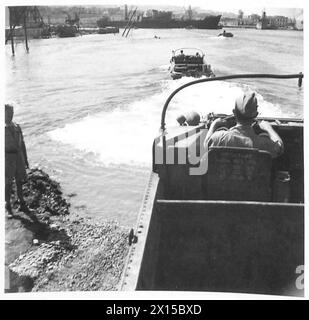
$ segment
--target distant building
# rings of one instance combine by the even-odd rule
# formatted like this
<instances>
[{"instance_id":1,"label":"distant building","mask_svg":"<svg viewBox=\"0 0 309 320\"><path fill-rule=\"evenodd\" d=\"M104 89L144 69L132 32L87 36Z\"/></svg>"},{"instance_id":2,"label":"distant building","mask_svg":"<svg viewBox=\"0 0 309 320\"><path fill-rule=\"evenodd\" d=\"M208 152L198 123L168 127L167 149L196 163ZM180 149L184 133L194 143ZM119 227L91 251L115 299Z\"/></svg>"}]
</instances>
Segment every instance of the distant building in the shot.
<instances>
[{"instance_id":1,"label":"distant building","mask_svg":"<svg viewBox=\"0 0 309 320\"><path fill-rule=\"evenodd\" d=\"M126 3L125 6L125 20L128 20L128 8Z\"/></svg>"},{"instance_id":2,"label":"distant building","mask_svg":"<svg viewBox=\"0 0 309 320\"><path fill-rule=\"evenodd\" d=\"M192 20L193 18L193 14L194 14L192 9L190 5L187 11L186 9L185 12L184 19L188 20Z\"/></svg>"},{"instance_id":3,"label":"distant building","mask_svg":"<svg viewBox=\"0 0 309 320\"><path fill-rule=\"evenodd\" d=\"M276 15L278 16L266 16L266 12L264 11L260 20L260 21L257 22L257 25L256 25L258 29L289 29L294 28L294 25L293 20L289 19L288 17L282 16Z\"/></svg>"},{"instance_id":4,"label":"distant building","mask_svg":"<svg viewBox=\"0 0 309 320\"><path fill-rule=\"evenodd\" d=\"M116 7L112 8L108 8L107 10L108 14L112 16L112 15L116 15L122 12L121 8L119 7Z\"/></svg>"},{"instance_id":5,"label":"distant building","mask_svg":"<svg viewBox=\"0 0 309 320\"><path fill-rule=\"evenodd\" d=\"M239 25L239 20L237 18L221 17L220 24L224 27L235 27Z\"/></svg>"},{"instance_id":6,"label":"distant building","mask_svg":"<svg viewBox=\"0 0 309 320\"><path fill-rule=\"evenodd\" d=\"M108 8L107 10L108 16L110 20L110 21L114 21L125 20L125 8L123 9L119 7L115 7L113 8Z\"/></svg>"},{"instance_id":7,"label":"distant building","mask_svg":"<svg viewBox=\"0 0 309 320\"><path fill-rule=\"evenodd\" d=\"M40 38L43 30L45 26L43 19L37 6L20 6L22 7L15 6L10 7L6 7L5 16L6 14L6 26L5 35L7 39L10 33L9 26L11 21L13 29L14 27L13 34L14 37L24 37L24 24L26 20L27 34L28 38Z\"/></svg>"},{"instance_id":8,"label":"distant building","mask_svg":"<svg viewBox=\"0 0 309 320\"><path fill-rule=\"evenodd\" d=\"M257 22L256 27L258 29L267 29L268 27L268 20L266 16L266 12L264 11L262 12L262 16L260 20L260 21Z\"/></svg>"},{"instance_id":9,"label":"distant building","mask_svg":"<svg viewBox=\"0 0 309 320\"><path fill-rule=\"evenodd\" d=\"M256 14L252 14L248 16L248 21L249 19L250 24L256 24L260 21L261 17L260 15Z\"/></svg>"},{"instance_id":10,"label":"distant building","mask_svg":"<svg viewBox=\"0 0 309 320\"><path fill-rule=\"evenodd\" d=\"M243 19L244 12L241 10L239 10L238 13L238 19L241 20Z\"/></svg>"},{"instance_id":11,"label":"distant building","mask_svg":"<svg viewBox=\"0 0 309 320\"><path fill-rule=\"evenodd\" d=\"M244 27L255 27L257 23L261 20L261 18L260 16L256 14L252 14L247 16L244 16L244 14L242 10L240 10L238 11L238 15L237 22L238 20L238 25Z\"/></svg>"},{"instance_id":12,"label":"distant building","mask_svg":"<svg viewBox=\"0 0 309 320\"><path fill-rule=\"evenodd\" d=\"M155 10L151 10L150 13L150 15L146 15L149 17L155 19L169 20L172 19L172 11L163 11Z\"/></svg>"},{"instance_id":13,"label":"distant building","mask_svg":"<svg viewBox=\"0 0 309 320\"><path fill-rule=\"evenodd\" d=\"M299 30L303 30L303 14L302 14L296 18L295 21L295 29Z\"/></svg>"},{"instance_id":14,"label":"distant building","mask_svg":"<svg viewBox=\"0 0 309 320\"><path fill-rule=\"evenodd\" d=\"M257 23L260 19L250 17L249 15L248 17L244 18L241 20L239 20L239 25L246 26L256 26Z\"/></svg>"},{"instance_id":15,"label":"distant building","mask_svg":"<svg viewBox=\"0 0 309 320\"><path fill-rule=\"evenodd\" d=\"M9 9L6 5L5 10L5 27L9 27L10 23L9 20L10 18Z\"/></svg>"},{"instance_id":16,"label":"distant building","mask_svg":"<svg viewBox=\"0 0 309 320\"><path fill-rule=\"evenodd\" d=\"M268 23L270 27L279 28L286 28L288 26L289 22L289 21L288 17L282 16L271 16L269 17L268 18Z\"/></svg>"}]
</instances>

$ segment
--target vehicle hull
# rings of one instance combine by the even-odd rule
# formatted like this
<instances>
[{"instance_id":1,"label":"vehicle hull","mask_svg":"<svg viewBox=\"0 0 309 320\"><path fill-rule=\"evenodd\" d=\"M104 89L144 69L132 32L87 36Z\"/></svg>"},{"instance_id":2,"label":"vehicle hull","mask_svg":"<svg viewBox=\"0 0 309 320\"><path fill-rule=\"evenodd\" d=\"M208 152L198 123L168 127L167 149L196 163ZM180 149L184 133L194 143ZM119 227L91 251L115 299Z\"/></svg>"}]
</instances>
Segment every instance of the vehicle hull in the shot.
<instances>
[{"instance_id":1,"label":"vehicle hull","mask_svg":"<svg viewBox=\"0 0 309 320\"><path fill-rule=\"evenodd\" d=\"M150 179L151 188L147 191L148 197L144 201L138 225L137 242L132 245L124 277L121 286L121 290L154 290L227 292L303 296L304 290L296 284L301 282L301 269L304 264L304 206L300 204L293 204L262 202L219 201L203 200L169 200L159 199L164 192L164 185L154 173Z\"/></svg>"},{"instance_id":2,"label":"vehicle hull","mask_svg":"<svg viewBox=\"0 0 309 320\"><path fill-rule=\"evenodd\" d=\"M244 193L241 200L227 199L232 195L219 184L220 193L214 198L214 192L210 189L205 188L209 173L198 175L189 175L190 168L195 167L189 162L191 152L205 139L207 128L206 124L169 129L165 137L168 163L164 164L162 149L164 145L162 136L154 140L153 151L153 168L145 194L135 232L135 241L131 243L130 251L120 288L122 290L153 290L227 292L297 296L303 296L304 247L303 130L302 120L262 118L272 123L274 128L283 139L285 150L284 154L272 161L272 175L279 171L286 171L290 173L289 202L281 202L273 191L269 191L269 200L249 200L244 197L252 197L252 192ZM230 177L237 179L242 177L240 169L236 161L228 170ZM257 193L256 199L262 190L255 185L256 181L252 180L251 188ZM271 184L265 182L265 192L278 182L272 177ZM180 155L186 155L188 161L184 162ZM233 187L237 192L237 183ZM217 182L221 181L218 175Z\"/></svg>"}]
</instances>

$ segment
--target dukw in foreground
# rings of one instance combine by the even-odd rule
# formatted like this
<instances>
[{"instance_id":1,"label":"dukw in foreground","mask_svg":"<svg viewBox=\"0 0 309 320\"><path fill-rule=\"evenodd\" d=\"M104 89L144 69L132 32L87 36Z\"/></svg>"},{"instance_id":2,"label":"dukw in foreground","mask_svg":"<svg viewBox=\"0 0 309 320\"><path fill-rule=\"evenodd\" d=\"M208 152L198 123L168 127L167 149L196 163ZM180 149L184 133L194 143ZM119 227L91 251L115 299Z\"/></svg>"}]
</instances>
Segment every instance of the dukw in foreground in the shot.
<instances>
[{"instance_id":1,"label":"dukw in foreground","mask_svg":"<svg viewBox=\"0 0 309 320\"><path fill-rule=\"evenodd\" d=\"M165 116L169 103L175 94L186 87L203 82L243 78L297 78L301 87L303 74L283 75L238 75L195 80L180 87L171 94L163 108L161 122L161 135L153 142L153 167L142 205L136 228L131 230L129 237L130 250L121 285L121 290L152 290L229 292L303 296L304 246L304 192L303 119L265 118L257 119L269 121L284 143L284 154L273 160L266 151L242 148L212 147L207 152L208 157L206 173L199 171L205 158L200 148L212 121L217 118L227 116L222 114L210 114L205 121L193 126L188 125L166 130L165 123Z\"/></svg>"},{"instance_id":2,"label":"dukw in foreground","mask_svg":"<svg viewBox=\"0 0 309 320\"><path fill-rule=\"evenodd\" d=\"M205 55L202 50L194 48L180 48L172 52L172 57L170 61L170 68L169 68L172 79L178 79L184 76L193 77L197 77L197 78L202 76L211 77L215 76L211 68L211 65L207 64L205 60Z\"/></svg>"}]
</instances>

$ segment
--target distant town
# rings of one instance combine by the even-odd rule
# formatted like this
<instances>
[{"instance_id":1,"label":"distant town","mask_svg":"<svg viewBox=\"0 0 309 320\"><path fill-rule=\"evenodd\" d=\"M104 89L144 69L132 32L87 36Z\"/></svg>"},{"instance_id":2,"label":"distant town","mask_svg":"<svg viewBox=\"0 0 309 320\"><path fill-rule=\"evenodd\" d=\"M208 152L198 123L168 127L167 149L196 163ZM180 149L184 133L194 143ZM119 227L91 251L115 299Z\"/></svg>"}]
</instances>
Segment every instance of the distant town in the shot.
<instances>
[{"instance_id":1,"label":"distant town","mask_svg":"<svg viewBox=\"0 0 309 320\"><path fill-rule=\"evenodd\" d=\"M213 12L189 6L187 8L181 7L175 7L170 10L161 10L148 8L137 8L136 15L138 20L145 18L164 19L187 20L194 20L203 19L210 15L221 15L219 25L223 27L243 27L263 29L292 29L303 30L303 13L293 18L279 15L271 16L267 16L267 9L259 14L253 13L247 15L240 9L237 15L230 13ZM96 25L98 18L108 21L119 21L128 19L128 13L131 9L126 5L122 6L112 7L101 6L69 7L39 7L43 18L50 23L61 23L68 14L72 16L78 15L82 24L86 27L92 27Z\"/></svg>"},{"instance_id":2,"label":"distant town","mask_svg":"<svg viewBox=\"0 0 309 320\"><path fill-rule=\"evenodd\" d=\"M208 11L198 8L186 7L172 7L168 10L160 8L150 8L143 6L136 7L134 6L122 5L124 6L30 6L6 7L6 44L10 39L12 44L15 38L48 38L56 36L63 37L68 37L85 34L94 33L119 33L119 28L124 28L129 30L125 33L128 35L131 29L142 28L172 28L203 29L238 28L273 29L292 30L303 30L303 14L301 9L295 17L288 17L279 15L273 16L267 15L267 10L263 10L260 14L254 13L247 15L240 9L237 14L233 13Z\"/></svg>"},{"instance_id":3,"label":"distant town","mask_svg":"<svg viewBox=\"0 0 309 320\"><path fill-rule=\"evenodd\" d=\"M243 27L261 29L286 29L299 30L303 30L303 16L302 14L297 17L291 18L284 16L279 15L271 16L267 16L266 11L263 11L261 15L256 14L252 14L245 16L243 11L239 10L237 18L221 17L220 23L224 27Z\"/></svg>"}]
</instances>

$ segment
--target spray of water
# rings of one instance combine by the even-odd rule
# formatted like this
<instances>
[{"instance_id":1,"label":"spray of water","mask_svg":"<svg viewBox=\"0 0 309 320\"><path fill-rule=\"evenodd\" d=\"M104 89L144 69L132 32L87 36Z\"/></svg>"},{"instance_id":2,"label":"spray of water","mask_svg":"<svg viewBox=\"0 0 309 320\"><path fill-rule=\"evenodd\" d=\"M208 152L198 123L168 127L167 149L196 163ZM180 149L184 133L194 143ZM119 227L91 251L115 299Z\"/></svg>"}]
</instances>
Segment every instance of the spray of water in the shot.
<instances>
[{"instance_id":1,"label":"spray of water","mask_svg":"<svg viewBox=\"0 0 309 320\"><path fill-rule=\"evenodd\" d=\"M159 133L162 107L169 94L181 85L194 79L190 78L183 78L176 81L168 80L162 82L161 92L140 100L134 101L124 109L118 108L111 111L105 111L92 116L88 116L77 122L68 124L64 127L49 132L51 138L65 144L69 144L78 150L95 153L102 164L107 166L112 165L122 165L149 166L151 162L151 149L153 140ZM166 121L167 127L177 126L176 117L189 111L195 110L203 117L210 112L230 114L234 106L235 99L244 89L244 85L228 82L212 82L207 84L203 83L186 88L174 97L170 104L167 114ZM263 116L281 116L280 107L264 100L261 95L257 94L259 105L259 113Z\"/></svg>"}]
</instances>

